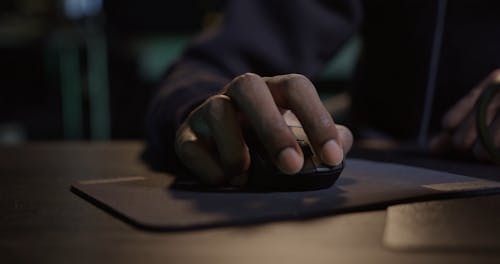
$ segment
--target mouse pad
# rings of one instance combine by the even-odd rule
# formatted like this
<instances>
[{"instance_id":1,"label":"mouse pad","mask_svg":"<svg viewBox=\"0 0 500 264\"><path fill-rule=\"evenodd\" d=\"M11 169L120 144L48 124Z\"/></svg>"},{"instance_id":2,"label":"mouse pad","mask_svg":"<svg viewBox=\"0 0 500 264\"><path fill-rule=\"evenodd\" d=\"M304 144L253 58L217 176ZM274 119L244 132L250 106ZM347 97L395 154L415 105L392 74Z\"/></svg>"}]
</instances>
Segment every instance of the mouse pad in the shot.
<instances>
[{"instance_id":1,"label":"mouse pad","mask_svg":"<svg viewBox=\"0 0 500 264\"><path fill-rule=\"evenodd\" d=\"M72 191L124 220L140 228L169 231L194 229L227 225L250 224L276 220L299 219L336 213L370 209L384 208L389 205L406 202L500 192L500 182L489 181L448 173L401 165L354 159L348 159L340 177L332 187L323 190L299 192L245 192L232 189L211 189L198 188L194 185L181 185L180 189L174 182L174 177L159 174L146 177L122 177L81 181L72 185Z\"/></svg>"}]
</instances>

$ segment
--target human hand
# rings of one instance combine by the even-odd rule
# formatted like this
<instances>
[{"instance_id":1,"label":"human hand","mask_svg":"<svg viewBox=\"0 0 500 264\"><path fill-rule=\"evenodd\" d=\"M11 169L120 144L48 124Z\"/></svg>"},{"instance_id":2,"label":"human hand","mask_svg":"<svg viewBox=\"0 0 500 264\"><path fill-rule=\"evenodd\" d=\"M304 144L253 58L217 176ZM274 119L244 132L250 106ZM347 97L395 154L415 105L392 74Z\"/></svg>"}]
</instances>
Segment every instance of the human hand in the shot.
<instances>
[{"instance_id":1,"label":"human hand","mask_svg":"<svg viewBox=\"0 0 500 264\"><path fill-rule=\"evenodd\" d=\"M274 163L283 173L292 174L299 172L303 165L304 160L302 151L282 115L283 110L288 109L292 111L301 122L314 150L325 164L334 166L339 164L352 145L353 138L348 128L335 124L331 116L323 105L313 85L306 77L296 74L290 74L264 78L250 72L237 77L224 87L220 94L211 97L191 112L187 118L181 125L177 131L175 145L177 155L184 165L200 179L204 184L218 185L230 182L236 177L246 174L251 162L248 148L243 135L243 129L253 129L258 138L272 158Z\"/></svg>"},{"instance_id":2,"label":"human hand","mask_svg":"<svg viewBox=\"0 0 500 264\"><path fill-rule=\"evenodd\" d=\"M442 121L443 131L432 139L430 145L432 152L441 153L449 151L457 151L463 154L473 156L478 159L483 160L491 160L491 157L486 150L478 136L476 121L476 115L477 107L476 103L484 90L491 85L500 83L500 69L497 69L459 101L445 114ZM497 93L492 99L487 107L485 112L486 116L486 124L493 141L496 147L500 147L500 94Z\"/></svg>"}]
</instances>

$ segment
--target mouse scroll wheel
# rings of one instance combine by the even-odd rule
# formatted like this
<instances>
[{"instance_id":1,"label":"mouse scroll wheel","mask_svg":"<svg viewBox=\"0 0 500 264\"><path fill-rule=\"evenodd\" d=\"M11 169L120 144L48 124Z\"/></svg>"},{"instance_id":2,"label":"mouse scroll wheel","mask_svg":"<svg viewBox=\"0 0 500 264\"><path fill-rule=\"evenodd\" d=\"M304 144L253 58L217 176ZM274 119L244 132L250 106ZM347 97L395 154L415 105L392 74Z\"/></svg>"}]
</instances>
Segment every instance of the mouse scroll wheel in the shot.
<instances>
[{"instance_id":1,"label":"mouse scroll wheel","mask_svg":"<svg viewBox=\"0 0 500 264\"><path fill-rule=\"evenodd\" d=\"M304 140L297 139L297 143L298 143L302 151L305 156L310 156L314 155L311 148L309 144Z\"/></svg>"}]
</instances>

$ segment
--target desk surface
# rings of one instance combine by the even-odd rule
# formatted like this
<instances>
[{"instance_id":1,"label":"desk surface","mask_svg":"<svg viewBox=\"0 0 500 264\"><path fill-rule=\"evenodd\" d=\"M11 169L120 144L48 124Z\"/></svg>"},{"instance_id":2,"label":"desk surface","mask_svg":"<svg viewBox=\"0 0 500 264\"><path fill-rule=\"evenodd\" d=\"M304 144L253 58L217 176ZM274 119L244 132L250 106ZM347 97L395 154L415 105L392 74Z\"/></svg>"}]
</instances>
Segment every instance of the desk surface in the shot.
<instances>
[{"instance_id":1,"label":"desk surface","mask_svg":"<svg viewBox=\"0 0 500 264\"><path fill-rule=\"evenodd\" d=\"M384 247L383 238L386 215L385 210L344 214L302 221L280 222L241 227L233 227L174 233L153 233L136 229L110 215L70 192L69 185L76 180L124 176L147 176L153 174L138 158L142 145L138 142L116 142L112 143L40 143L9 147L0 147L0 210L0 257L3 263L23 262L52 263L87 263L98 262L127 263L148 262L161 263L310 263L389 263L460 263L499 262L500 252L475 248L470 250L396 250ZM452 170L463 170L466 175L490 178L499 173L498 168L478 165L455 165L436 162L426 163L427 167L448 168ZM500 196L490 196L479 201L500 202ZM416 164L425 163L422 159L416 159Z\"/></svg>"}]
</instances>

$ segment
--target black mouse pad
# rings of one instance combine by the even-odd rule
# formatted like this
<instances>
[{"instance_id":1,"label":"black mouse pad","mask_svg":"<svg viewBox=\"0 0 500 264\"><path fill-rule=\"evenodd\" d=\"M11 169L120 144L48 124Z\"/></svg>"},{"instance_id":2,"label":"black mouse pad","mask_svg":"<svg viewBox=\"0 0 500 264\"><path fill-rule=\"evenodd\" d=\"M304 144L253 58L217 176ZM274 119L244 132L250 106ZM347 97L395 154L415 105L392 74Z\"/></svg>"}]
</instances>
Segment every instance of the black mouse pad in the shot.
<instances>
[{"instance_id":1,"label":"black mouse pad","mask_svg":"<svg viewBox=\"0 0 500 264\"><path fill-rule=\"evenodd\" d=\"M413 201L484 194L500 192L500 182L489 181L442 172L400 165L353 159L349 159L341 176L333 186L324 190L300 192L241 192L230 189L209 190L201 188L176 188L173 184L173 177L166 175L158 175L147 177L122 177L81 181L72 185L72 191L117 216L138 227L155 230L182 230L229 225L246 224L276 220L298 219L349 211L379 208L398 203Z\"/></svg>"}]
</instances>

